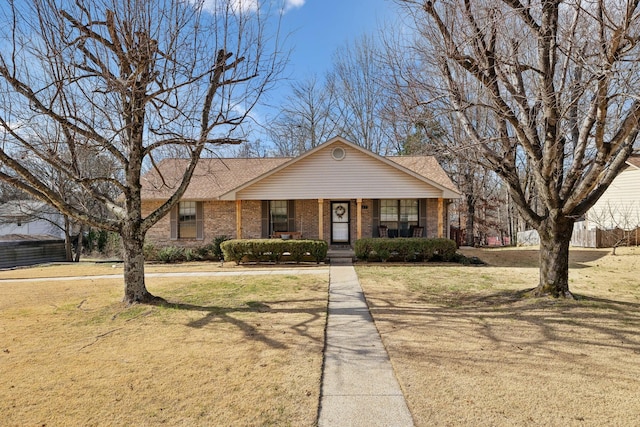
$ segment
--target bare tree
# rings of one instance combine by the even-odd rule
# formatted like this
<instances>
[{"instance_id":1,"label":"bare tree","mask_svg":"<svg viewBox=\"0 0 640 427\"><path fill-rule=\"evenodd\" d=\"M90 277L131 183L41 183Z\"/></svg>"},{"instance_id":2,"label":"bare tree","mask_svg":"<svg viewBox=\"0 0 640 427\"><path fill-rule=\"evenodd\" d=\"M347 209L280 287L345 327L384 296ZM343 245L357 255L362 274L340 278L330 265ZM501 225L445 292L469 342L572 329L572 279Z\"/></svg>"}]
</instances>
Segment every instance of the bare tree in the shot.
<instances>
[{"instance_id":1,"label":"bare tree","mask_svg":"<svg viewBox=\"0 0 640 427\"><path fill-rule=\"evenodd\" d=\"M417 36L410 48L424 71L414 76L430 95L419 102L436 99L452 111L465 130L469 149L478 152L481 164L499 175L507 185L512 200L528 223L538 230L541 239L540 258L540 281L535 291L536 295L571 296L568 283L568 252L574 222L595 203L623 167L632 150L639 129L640 109L640 75L637 64L640 58L638 1L578 0L437 0L431 1L399 0L413 18ZM479 126L472 118L480 110L490 119L492 126ZM527 191L536 195L537 207L527 196ZM532 188L524 189L528 177Z\"/></svg>"},{"instance_id":2,"label":"bare tree","mask_svg":"<svg viewBox=\"0 0 640 427\"><path fill-rule=\"evenodd\" d=\"M10 1L0 12L0 126L3 131L0 149L0 178L32 196L50 203L63 213L91 226L118 233L122 239L124 255L124 301L130 303L158 301L145 289L143 245L146 232L179 201L203 152L221 144L237 142L236 132L281 65L275 55L277 39L267 37L263 10L256 1L242 3L229 0L218 0L213 2L169 0L34 0L29 2ZM185 156L190 159L184 171L181 182L171 197L151 212L142 213L140 176L145 169L154 167L156 160L168 154ZM50 166L65 176L69 192L90 198L94 203L85 205L71 202L52 188L51 183L30 169L21 152ZM97 176L90 172L93 166L80 160L87 151L107 157L110 168Z\"/></svg>"},{"instance_id":3,"label":"bare tree","mask_svg":"<svg viewBox=\"0 0 640 427\"><path fill-rule=\"evenodd\" d=\"M391 118L385 114L388 95L386 91L387 86L382 84L385 77L384 63L380 59L380 49L373 37L365 35L335 52L333 62L333 66L327 77L328 88L335 95L338 125L338 130L342 136L372 151L383 155L393 151L394 146L392 142L394 136Z\"/></svg>"},{"instance_id":4,"label":"bare tree","mask_svg":"<svg viewBox=\"0 0 640 427\"><path fill-rule=\"evenodd\" d=\"M613 248L612 254L616 256L616 247L633 244L638 244L638 233L640 230L640 204L637 200L621 201L608 200L597 204L589 210L585 218L590 226L596 226L600 231L602 243Z\"/></svg>"},{"instance_id":5,"label":"bare tree","mask_svg":"<svg viewBox=\"0 0 640 427\"><path fill-rule=\"evenodd\" d=\"M269 134L275 146L278 155L285 156L296 156L315 147L335 135L337 127L335 113L335 93L331 91L314 75L301 82L296 82L291 85L291 93L285 100L282 106L278 117L272 122L269 128Z\"/></svg>"}]
</instances>

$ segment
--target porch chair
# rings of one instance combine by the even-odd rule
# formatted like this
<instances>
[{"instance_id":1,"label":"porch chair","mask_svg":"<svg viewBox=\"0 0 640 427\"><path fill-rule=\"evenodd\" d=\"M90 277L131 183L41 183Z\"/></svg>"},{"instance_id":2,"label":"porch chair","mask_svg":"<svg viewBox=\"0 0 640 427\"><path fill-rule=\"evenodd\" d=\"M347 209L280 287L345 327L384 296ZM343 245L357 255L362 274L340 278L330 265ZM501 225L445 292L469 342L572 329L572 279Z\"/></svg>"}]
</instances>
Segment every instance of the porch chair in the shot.
<instances>
[{"instance_id":1,"label":"porch chair","mask_svg":"<svg viewBox=\"0 0 640 427\"><path fill-rule=\"evenodd\" d=\"M379 235L380 238L384 237L384 238L388 237L388 227L385 225L383 225L378 227Z\"/></svg>"},{"instance_id":2,"label":"porch chair","mask_svg":"<svg viewBox=\"0 0 640 427\"><path fill-rule=\"evenodd\" d=\"M418 226L414 226L413 228L412 226L411 234L410 232L411 237L423 237L423 233L424 227Z\"/></svg>"}]
</instances>

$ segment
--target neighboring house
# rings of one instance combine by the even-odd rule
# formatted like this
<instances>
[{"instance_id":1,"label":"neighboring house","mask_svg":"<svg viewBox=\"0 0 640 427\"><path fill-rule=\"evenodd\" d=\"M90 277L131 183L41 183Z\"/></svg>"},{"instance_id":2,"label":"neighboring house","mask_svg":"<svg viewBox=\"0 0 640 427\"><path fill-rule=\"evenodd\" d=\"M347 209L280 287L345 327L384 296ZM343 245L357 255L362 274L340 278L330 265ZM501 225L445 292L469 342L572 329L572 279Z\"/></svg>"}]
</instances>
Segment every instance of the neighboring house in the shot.
<instances>
[{"instance_id":1,"label":"neighboring house","mask_svg":"<svg viewBox=\"0 0 640 427\"><path fill-rule=\"evenodd\" d=\"M294 238L322 239L336 245L349 245L359 238L380 236L381 232L393 236L448 237L450 201L461 196L435 158L426 156L382 157L341 138L334 138L295 158L201 159L183 198L170 214L149 230L147 238L160 245L200 245L222 235L232 238L265 238L283 235ZM178 184L188 160L166 158L142 178L143 210L147 213L168 199Z\"/></svg>"},{"instance_id":2,"label":"neighboring house","mask_svg":"<svg viewBox=\"0 0 640 427\"><path fill-rule=\"evenodd\" d=\"M618 175L596 203L587 213L583 220L576 222L572 242L573 246L598 247L616 246L620 244L637 244L640 230L640 155L634 155L628 159L626 168Z\"/></svg>"},{"instance_id":3,"label":"neighboring house","mask_svg":"<svg viewBox=\"0 0 640 427\"><path fill-rule=\"evenodd\" d=\"M61 214L42 202L33 200L15 200L0 205L0 269L52 262L66 261L66 256L64 238L64 234L62 230L63 218Z\"/></svg>"},{"instance_id":4,"label":"neighboring house","mask_svg":"<svg viewBox=\"0 0 640 427\"><path fill-rule=\"evenodd\" d=\"M0 236L4 235L53 236L59 238L64 239L64 220L62 215L53 208L43 202L35 200L13 200L0 205Z\"/></svg>"}]
</instances>

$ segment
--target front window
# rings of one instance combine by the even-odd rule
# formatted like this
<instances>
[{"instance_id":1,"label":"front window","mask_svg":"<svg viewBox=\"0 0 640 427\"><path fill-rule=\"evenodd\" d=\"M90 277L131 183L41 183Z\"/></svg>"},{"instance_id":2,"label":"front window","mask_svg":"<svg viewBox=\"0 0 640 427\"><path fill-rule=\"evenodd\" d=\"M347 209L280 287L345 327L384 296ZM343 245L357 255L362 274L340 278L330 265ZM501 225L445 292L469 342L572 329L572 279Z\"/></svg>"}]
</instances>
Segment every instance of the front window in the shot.
<instances>
[{"instance_id":1,"label":"front window","mask_svg":"<svg viewBox=\"0 0 640 427\"><path fill-rule=\"evenodd\" d=\"M179 206L178 225L178 238L189 239L196 239L196 202L180 202Z\"/></svg>"},{"instance_id":2,"label":"front window","mask_svg":"<svg viewBox=\"0 0 640 427\"><path fill-rule=\"evenodd\" d=\"M380 225L388 227L390 236L409 236L409 231L412 226L418 226L419 212L418 208L419 204L417 199L402 199L400 200L393 199L381 200L380 219Z\"/></svg>"},{"instance_id":3,"label":"front window","mask_svg":"<svg viewBox=\"0 0 640 427\"><path fill-rule=\"evenodd\" d=\"M287 208L288 202L285 200L279 200L275 201L270 201L270 219L271 233L277 232L281 232L290 231L288 228L288 212Z\"/></svg>"}]
</instances>

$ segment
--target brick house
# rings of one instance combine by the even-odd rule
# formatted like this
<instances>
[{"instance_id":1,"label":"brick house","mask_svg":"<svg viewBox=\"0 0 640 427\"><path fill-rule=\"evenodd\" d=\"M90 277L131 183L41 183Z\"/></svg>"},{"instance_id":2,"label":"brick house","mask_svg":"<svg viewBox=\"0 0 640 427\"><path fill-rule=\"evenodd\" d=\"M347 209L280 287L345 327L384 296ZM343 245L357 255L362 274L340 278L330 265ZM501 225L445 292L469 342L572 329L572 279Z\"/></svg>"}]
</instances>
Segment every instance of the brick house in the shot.
<instances>
[{"instance_id":1,"label":"brick house","mask_svg":"<svg viewBox=\"0 0 640 427\"><path fill-rule=\"evenodd\" d=\"M157 244L168 245L197 246L223 235L233 238L265 238L272 237L322 239L332 244L349 245L361 237L401 236L448 237L450 201L461 196L435 158L427 156L382 157L343 139L336 137L295 158L261 158L201 159L188 188L179 204L164 218L148 231L147 238ZM143 211L147 213L169 198L179 180L188 160L166 158L142 178Z\"/></svg>"}]
</instances>

